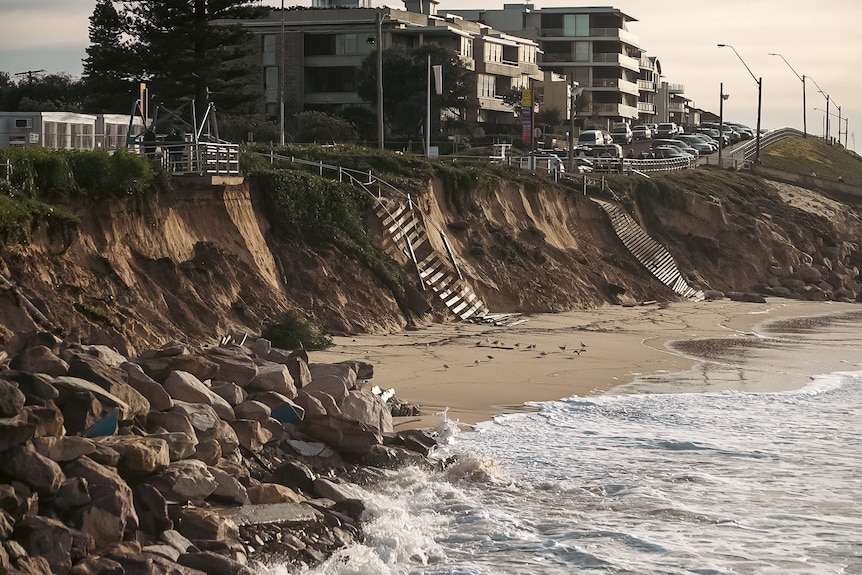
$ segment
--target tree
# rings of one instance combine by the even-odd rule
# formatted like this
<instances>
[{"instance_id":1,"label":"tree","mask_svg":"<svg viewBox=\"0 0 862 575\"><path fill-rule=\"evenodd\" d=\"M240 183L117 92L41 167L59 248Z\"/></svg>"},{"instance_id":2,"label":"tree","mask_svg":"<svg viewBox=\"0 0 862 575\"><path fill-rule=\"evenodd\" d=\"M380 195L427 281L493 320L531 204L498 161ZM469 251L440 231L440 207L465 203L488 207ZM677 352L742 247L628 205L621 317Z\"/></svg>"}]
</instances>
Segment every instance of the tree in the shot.
<instances>
[{"instance_id":1,"label":"tree","mask_svg":"<svg viewBox=\"0 0 862 575\"><path fill-rule=\"evenodd\" d=\"M128 38L128 30L127 21L119 14L111 0L99 0L90 18L89 37L91 44L86 50L88 55L84 62L84 71L82 79L87 92L84 103L84 111L96 113L104 112L125 113L129 111L137 93L137 81L141 76L141 63Z\"/></svg>"},{"instance_id":2,"label":"tree","mask_svg":"<svg viewBox=\"0 0 862 575\"><path fill-rule=\"evenodd\" d=\"M83 86L80 80L74 79L68 74L62 73L58 74L50 74L19 82L17 88L15 111L64 111L81 112L84 95Z\"/></svg>"},{"instance_id":3,"label":"tree","mask_svg":"<svg viewBox=\"0 0 862 575\"><path fill-rule=\"evenodd\" d=\"M247 88L255 83L246 78L255 71L254 66L243 58L251 52L246 41L252 36L238 24L225 23L231 20L256 18L266 13L268 9L257 6L255 1L243 0L123 0L127 7L127 15L144 76L160 101L174 104L193 96L198 119L202 116L210 99L218 101L221 110L237 112L251 111L249 106L255 97Z\"/></svg>"},{"instance_id":4,"label":"tree","mask_svg":"<svg viewBox=\"0 0 862 575\"><path fill-rule=\"evenodd\" d=\"M316 111L305 111L297 115L297 122L298 126L296 139L300 142L355 143L358 137L355 126L343 118Z\"/></svg>"},{"instance_id":5,"label":"tree","mask_svg":"<svg viewBox=\"0 0 862 575\"><path fill-rule=\"evenodd\" d=\"M433 43L411 50L396 45L383 52L384 111L387 122L394 133L407 137L418 137L422 132L426 114L427 74L428 58L430 55L432 65L442 65L442 95L437 95L432 86L432 133L439 133L441 116L452 116L461 117L466 99L469 73L457 53L450 49ZM360 97L371 103L376 103L377 55L373 53L362 62L357 90Z\"/></svg>"}]
</instances>

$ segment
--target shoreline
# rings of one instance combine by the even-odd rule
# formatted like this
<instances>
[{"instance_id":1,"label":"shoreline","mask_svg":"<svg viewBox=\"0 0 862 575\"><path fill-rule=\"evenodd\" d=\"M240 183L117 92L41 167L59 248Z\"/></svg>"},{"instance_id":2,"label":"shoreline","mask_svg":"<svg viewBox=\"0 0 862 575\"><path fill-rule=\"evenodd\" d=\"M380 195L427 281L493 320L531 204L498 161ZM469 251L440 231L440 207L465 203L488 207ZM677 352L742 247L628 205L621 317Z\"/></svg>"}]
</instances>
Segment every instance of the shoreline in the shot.
<instances>
[{"instance_id":1,"label":"shoreline","mask_svg":"<svg viewBox=\"0 0 862 575\"><path fill-rule=\"evenodd\" d=\"M350 359L361 359L375 365L374 382L382 389L394 388L396 398L421 406L420 416L392 418L396 430L436 427L447 408L448 418L467 428L502 414L535 411L526 402L552 401L574 396L589 396L628 390L637 381L636 392L707 391L662 384L663 376L685 372L705 360L672 348L671 342L706 339L745 341L757 336L763 324L774 320L845 313L862 310L859 305L830 302L809 302L774 298L762 304L724 300L645 305L633 307L607 306L595 309L521 316L526 322L508 328L463 322L425 325L410 331L349 337L334 336L335 345L328 350L312 352L311 362L333 363ZM779 371L781 375L756 384L738 386L748 391L787 391L801 388L807 380ZM824 369L840 370L841 361L838 357L824 360Z\"/></svg>"}]
</instances>

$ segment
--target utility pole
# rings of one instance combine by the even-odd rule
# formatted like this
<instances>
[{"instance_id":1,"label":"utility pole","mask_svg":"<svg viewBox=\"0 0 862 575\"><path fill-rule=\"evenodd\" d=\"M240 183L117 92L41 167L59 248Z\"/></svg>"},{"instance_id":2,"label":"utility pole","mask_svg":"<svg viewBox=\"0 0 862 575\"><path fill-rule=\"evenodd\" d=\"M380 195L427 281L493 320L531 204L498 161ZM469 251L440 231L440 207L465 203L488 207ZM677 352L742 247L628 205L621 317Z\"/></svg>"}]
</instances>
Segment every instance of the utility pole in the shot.
<instances>
[{"instance_id":1,"label":"utility pole","mask_svg":"<svg viewBox=\"0 0 862 575\"><path fill-rule=\"evenodd\" d=\"M281 0L281 35L279 83L279 123L280 145L285 146L285 113L284 90L284 56L285 48L284 43L285 39L284 10L284 0Z\"/></svg>"},{"instance_id":2,"label":"utility pole","mask_svg":"<svg viewBox=\"0 0 862 575\"><path fill-rule=\"evenodd\" d=\"M32 84L34 74L43 73L47 71L43 69L38 70L30 70L23 72L14 74L17 76L28 76L28 84Z\"/></svg>"},{"instance_id":3,"label":"utility pole","mask_svg":"<svg viewBox=\"0 0 862 575\"><path fill-rule=\"evenodd\" d=\"M719 168L723 169L722 160L722 153L724 146L723 116L723 102L730 97L728 94L724 94L723 89L723 83L720 83L720 96L719 129L720 134L719 135L718 164Z\"/></svg>"}]
</instances>

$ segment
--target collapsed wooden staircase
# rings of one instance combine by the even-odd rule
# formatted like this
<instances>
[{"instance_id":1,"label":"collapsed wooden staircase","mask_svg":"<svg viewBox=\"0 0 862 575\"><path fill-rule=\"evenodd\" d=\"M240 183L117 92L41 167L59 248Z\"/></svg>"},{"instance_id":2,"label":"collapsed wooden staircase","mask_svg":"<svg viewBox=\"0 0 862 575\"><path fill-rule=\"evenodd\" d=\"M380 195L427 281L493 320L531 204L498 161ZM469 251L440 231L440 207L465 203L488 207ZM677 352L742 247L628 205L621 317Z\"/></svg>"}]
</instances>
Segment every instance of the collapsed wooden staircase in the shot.
<instances>
[{"instance_id":1,"label":"collapsed wooden staircase","mask_svg":"<svg viewBox=\"0 0 862 575\"><path fill-rule=\"evenodd\" d=\"M660 244L648 235L640 225L618 204L596 198L590 198L596 203L601 206L608 215L616 233L626 247L654 276L680 296L695 301L705 300L704 292L691 287L682 276L671 254Z\"/></svg>"},{"instance_id":2,"label":"collapsed wooden staircase","mask_svg":"<svg viewBox=\"0 0 862 575\"><path fill-rule=\"evenodd\" d=\"M486 316L489 310L464 279L459 269L452 250L443 231L439 232L448 256L448 261L441 256L439 251L430 242L422 213L409 197L405 201L382 197L377 199L376 213L383 227L383 247L391 254L396 254L410 259L416 267L422 285L432 290L453 314L463 320L480 318Z\"/></svg>"}]
</instances>

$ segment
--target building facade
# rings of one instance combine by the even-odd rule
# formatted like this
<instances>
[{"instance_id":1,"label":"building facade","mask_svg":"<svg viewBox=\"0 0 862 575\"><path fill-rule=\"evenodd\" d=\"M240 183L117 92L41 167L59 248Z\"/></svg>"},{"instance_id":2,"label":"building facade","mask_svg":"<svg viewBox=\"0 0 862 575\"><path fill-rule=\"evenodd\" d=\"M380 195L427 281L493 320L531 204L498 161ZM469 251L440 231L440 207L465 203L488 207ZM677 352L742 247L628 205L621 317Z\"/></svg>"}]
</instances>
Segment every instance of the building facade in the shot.
<instances>
[{"instance_id":1,"label":"building facade","mask_svg":"<svg viewBox=\"0 0 862 575\"><path fill-rule=\"evenodd\" d=\"M132 117L120 114L85 114L69 112L0 112L0 147L31 145L62 149L81 149L85 150L101 148L110 150L125 147L129 135L134 136L144 132L143 123L140 117Z\"/></svg>"},{"instance_id":2,"label":"building facade","mask_svg":"<svg viewBox=\"0 0 862 575\"><path fill-rule=\"evenodd\" d=\"M408 10L337 7L329 9L272 9L266 18L240 22L254 36L255 53L251 57L260 68L260 84L263 96L263 111L269 115L278 115L280 102L290 102L302 111L313 110L335 113L352 106L370 106L357 95L357 79L362 63L379 45L384 50L397 45L412 49L433 42L456 51L467 69L472 71L470 90L463 112L468 123L516 123L515 110L502 99L506 92L542 79L537 60L538 44L533 41L500 32L486 25L466 20L456 15L437 16L435 0L407 0Z\"/></svg>"},{"instance_id":3,"label":"building facade","mask_svg":"<svg viewBox=\"0 0 862 575\"><path fill-rule=\"evenodd\" d=\"M482 23L516 36L521 36L536 41L541 51L539 62L540 68L573 79L584 91L590 104L580 113L600 123L625 122L636 122L640 115L639 104L641 93L639 86L642 53L637 37L628 30L628 24L637 20L618 9L610 7L557 7L536 9L533 4L505 4L501 10L452 10L447 13L460 15L465 19Z\"/></svg>"}]
</instances>

